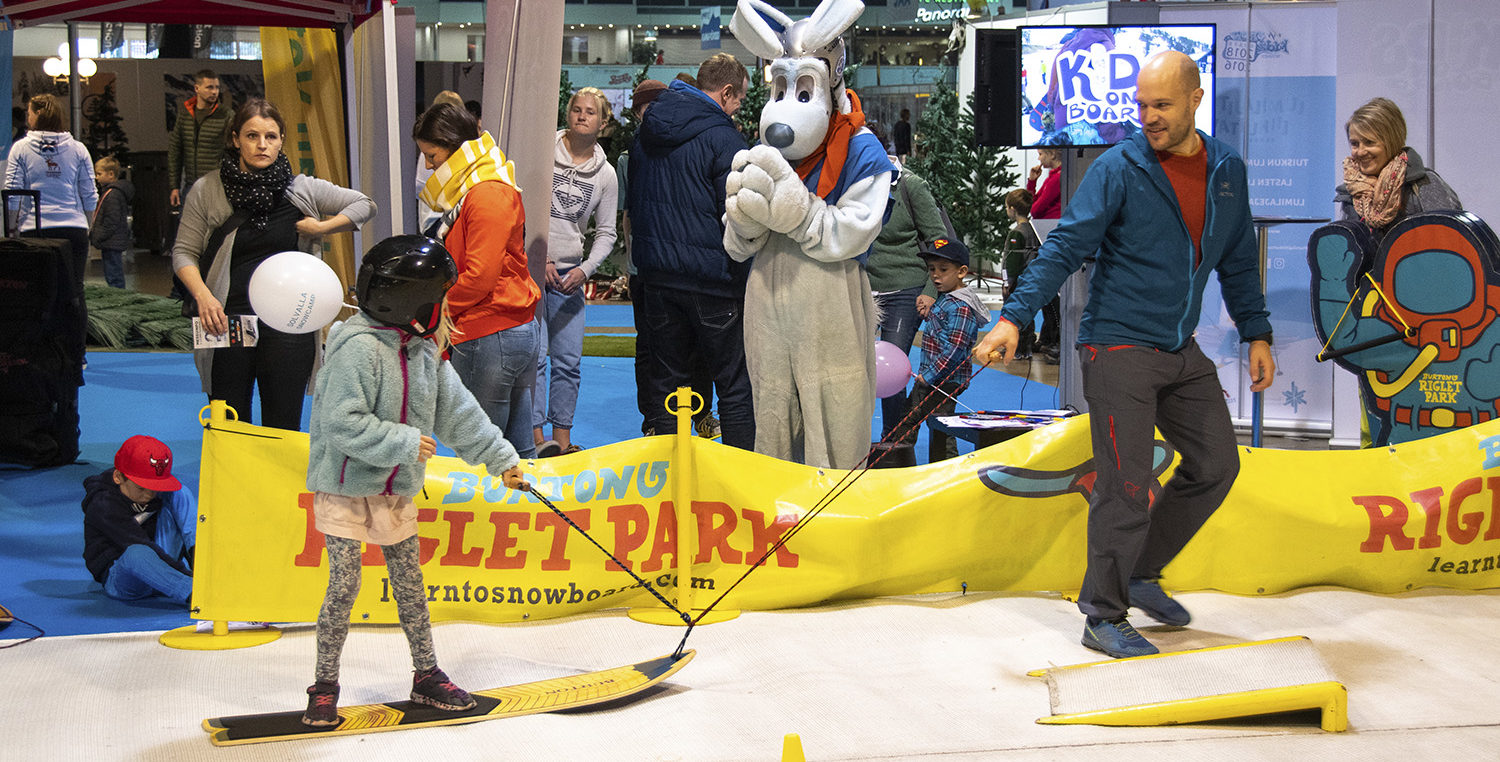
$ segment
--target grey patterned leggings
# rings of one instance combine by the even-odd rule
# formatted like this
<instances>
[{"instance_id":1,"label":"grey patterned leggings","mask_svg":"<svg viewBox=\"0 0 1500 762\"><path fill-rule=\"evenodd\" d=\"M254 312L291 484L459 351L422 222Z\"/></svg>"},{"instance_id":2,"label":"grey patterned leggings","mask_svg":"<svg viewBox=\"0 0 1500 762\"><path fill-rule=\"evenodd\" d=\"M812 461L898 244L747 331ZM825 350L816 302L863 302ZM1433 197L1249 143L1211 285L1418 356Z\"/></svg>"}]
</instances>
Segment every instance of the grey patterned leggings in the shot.
<instances>
[{"instance_id":1,"label":"grey patterned leggings","mask_svg":"<svg viewBox=\"0 0 1500 762\"><path fill-rule=\"evenodd\" d=\"M338 683L340 655L348 633L350 617L361 583L361 543L356 540L328 535L325 540L329 564L329 583L317 624L317 655L315 682ZM381 546L386 562L391 588L397 604L398 615L409 644L414 670L425 671L436 666L427 602L419 561L418 538L414 536L393 545Z\"/></svg>"}]
</instances>

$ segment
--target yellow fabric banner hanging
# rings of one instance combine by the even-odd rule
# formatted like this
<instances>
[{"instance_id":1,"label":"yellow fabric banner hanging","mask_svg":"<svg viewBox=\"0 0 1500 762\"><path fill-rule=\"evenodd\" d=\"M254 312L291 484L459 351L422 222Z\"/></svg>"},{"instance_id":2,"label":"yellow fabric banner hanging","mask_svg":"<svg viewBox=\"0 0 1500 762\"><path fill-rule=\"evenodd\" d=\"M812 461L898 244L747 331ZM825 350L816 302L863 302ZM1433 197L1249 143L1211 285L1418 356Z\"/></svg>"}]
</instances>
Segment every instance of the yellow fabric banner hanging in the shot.
<instances>
[{"instance_id":1,"label":"yellow fabric banner hanging","mask_svg":"<svg viewBox=\"0 0 1500 762\"><path fill-rule=\"evenodd\" d=\"M343 187L350 187L341 69L335 34L331 29L260 27L260 33L266 98L280 110L287 123L283 149L295 173L317 177ZM333 268L346 288L353 283L355 276L352 234L341 233L325 239L324 260Z\"/></svg>"},{"instance_id":2,"label":"yellow fabric banner hanging","mask_svg":"<svg viewBox=\"0 0 1500 762\"><path fill-rule=\"evenodd\" d=\"M1165 573L1168 587L1266 595L1309 585L1340 585L1382 594L1429 586L1472 590L1500 584L1500 420L1395 447L1360 451L1290 451L1243 448L1241 474L1228 499ZM843 599L959 590L1024 591L1077 589L1083 573L1087 499L1093 480L1086 418L1079 417L962 457L922 467L868 470L720 604L725 608L765 610ZM419 505L421 555L433 619L501 622L563 616L602 608L661 605L547 507L454 458L431 459ZM308 435L215 420L205 432L200 483L202 511L193 602L203 620L313 621L327 582L326 560L305 487ZM672 599L677 581L671 437L650 437L522 465L540 491L622 561ZM778 539L835 487L844 472L809 468L694 438L693 513L697 535L691 577L697 608L712 602ZM396 612L378 549L368 549L354 621L396 622ZM1165 483L1175 453L1157 442L1158 480Z\"/></svg>"}]
</instances>

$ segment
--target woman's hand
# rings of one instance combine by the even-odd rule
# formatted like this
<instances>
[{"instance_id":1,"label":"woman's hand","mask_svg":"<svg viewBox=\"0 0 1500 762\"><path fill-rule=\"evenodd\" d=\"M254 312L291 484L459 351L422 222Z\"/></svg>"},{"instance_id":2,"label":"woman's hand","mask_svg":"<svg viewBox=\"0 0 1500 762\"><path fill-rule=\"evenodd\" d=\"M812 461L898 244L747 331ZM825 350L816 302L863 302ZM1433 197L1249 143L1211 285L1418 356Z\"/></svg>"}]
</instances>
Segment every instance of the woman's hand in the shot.
<instances>
[{"instance_id":1,"label":"woman's hand","mask_svg":"<svg viewBox=\"0 0 1500 762\"><path fill-rule=\"evenodd\" d=\"M417 457L419 463L424 463L435 454L436 446L436 442L432 437L425 435L421 435L419 439L419 445Z\"/></svg>"},{"instance_id":2,"label":"woman's hand","mask_svg":"<svg viewBox=\"0 0 1500 762\"><path fill-rule=\"evenodd\" d=\"M327 226L324 221L318 219L313 217L304 217L296 222L295 227L298 233L302 235L316 237L324 235L328 232Z\"/></svg>"},{"instance_id":3,"label":"woman's hand","mask_svg":"<svg viewBox=\"0 0 1500 762\"><path fill-rule=\"evenodd\" d=\"M224 335L228 330L226 314L220 301L213 296L211 292L206 288L193 295L198 307L198 315L204 327L205 333L214 336Z\"/></svg>"},{"instance_id":4,"label":"woman's hand","mask_svg":"<svg viewBox=\"0 0 1500 762\"><path fill-rule=\"evenodd\" d=\"M549 260L545 266L545 284L549 289L560 292L563 282L562 278L559 274L555 264Z\"/></svg>"},{"instance_id":5,"label":"woman's hand","mask_svg":"<svg viewBox=\"0 0 1500 762\"><path fill-rule=\"evenodd\" d=\"M581 267L570 270L565 276L560 279L560 285L556 289L565 294L573 294L586 280Z\"/></svg>"},{"instance_id":6,"label":"woman's hand","mask_svg":"<svg viewBox=\"0 0 1500 762\"><path fill-rule=\"evenodd\" d=\"M1041 164L1034 164L1029 171L1028 176L1031 181L1036 181L1041 175L1043 171Z\"/></svg>"}]
</instances>

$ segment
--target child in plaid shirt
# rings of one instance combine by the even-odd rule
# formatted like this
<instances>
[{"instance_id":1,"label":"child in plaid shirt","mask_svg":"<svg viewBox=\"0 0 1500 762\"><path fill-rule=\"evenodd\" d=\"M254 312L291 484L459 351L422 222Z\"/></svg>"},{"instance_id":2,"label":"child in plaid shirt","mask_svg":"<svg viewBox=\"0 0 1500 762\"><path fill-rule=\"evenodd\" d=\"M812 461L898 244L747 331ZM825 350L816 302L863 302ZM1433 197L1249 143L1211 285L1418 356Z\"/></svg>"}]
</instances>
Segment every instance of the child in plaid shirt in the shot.
<instances>
[{"instance_id":1,"label":"child in plaid shirt","mask_svg":"<svg viewBox=\"0 0 1500 762\"><path fill-rule=\"evenodd\" d=\"M940 295L926 315L918 377L909 396L909 428L902 440L910 445L915 442L921 421L954 414L957 396L966 388L971 377L969 355L976 341L979 329L989 322L989 311L971 289L963 284L969 272L969 253L963 242L938 238L918 252L928 264L929 276ZM930 426L929 463L957 455L954 438Z\"/></svg>"}]
</instances>

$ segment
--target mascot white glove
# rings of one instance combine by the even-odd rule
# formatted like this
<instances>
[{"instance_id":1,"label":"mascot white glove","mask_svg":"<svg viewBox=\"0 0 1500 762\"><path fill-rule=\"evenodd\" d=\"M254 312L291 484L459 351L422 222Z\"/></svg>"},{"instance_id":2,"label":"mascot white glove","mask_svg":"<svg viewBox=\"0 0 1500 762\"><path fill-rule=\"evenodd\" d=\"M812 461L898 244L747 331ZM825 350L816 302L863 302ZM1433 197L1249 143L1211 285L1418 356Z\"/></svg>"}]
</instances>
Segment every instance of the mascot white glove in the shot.
<instances>
[{"instance_id":1,"label":"mascot white glove","mask_svg":"<svg viewBox=\"0 0 1500 762\"><path fill-rule=\"evenodd\" d=\"M746 168L741 172L746 181L754 179L756 193L765 200L766 208L763 224L771 230L784 234L789 233L803 224L810 210L814 197L806 188L801 179L778 150L763 144L749 149Z\"/></svg>"},{"instance_id":2,"label":"mascot white glove","mask_svg":"<svg viewBox=\"0 0 1500 762\"><path fill-rule=\"evenodd\" d=\"M770 207L768 197L773 185L768 175L758 167L749 164L749 150L740 150L732 159L731 170L726 179L726 195L725 206L726 216L735 233L747 240L759 239L769 231L765 223L769 216Z\"/></svg>"}]
</instances>

